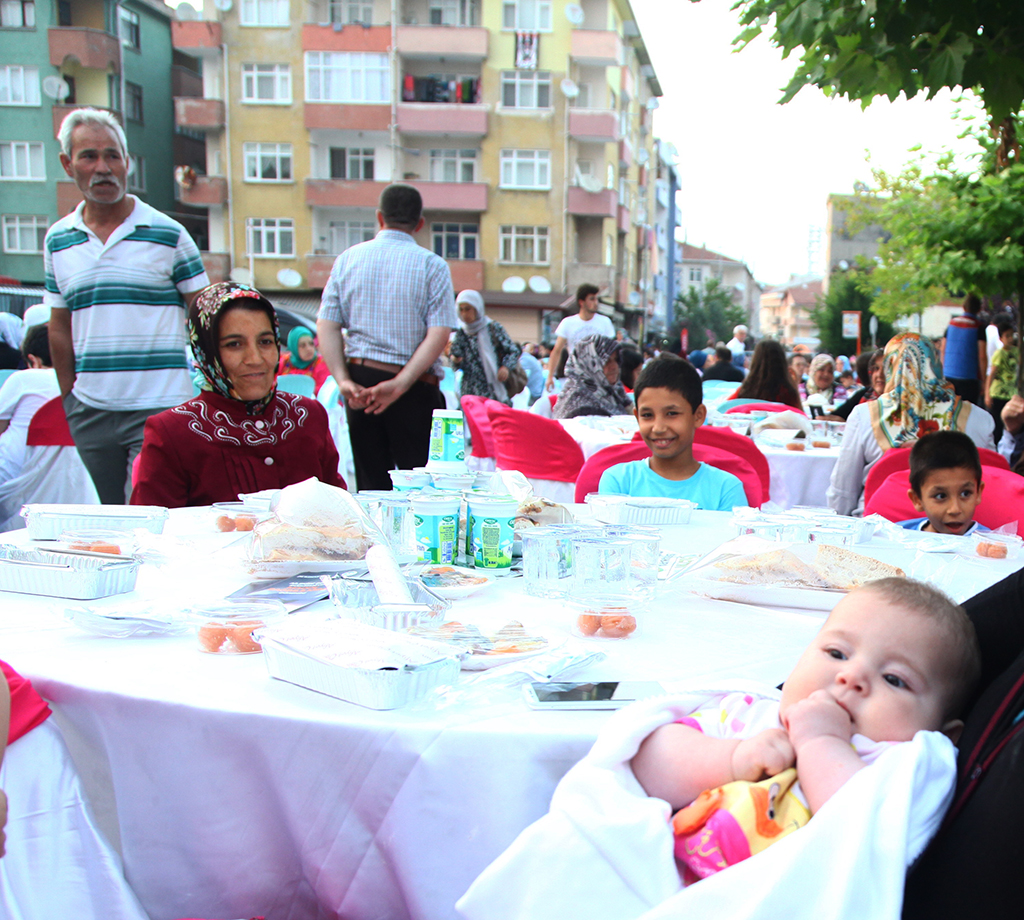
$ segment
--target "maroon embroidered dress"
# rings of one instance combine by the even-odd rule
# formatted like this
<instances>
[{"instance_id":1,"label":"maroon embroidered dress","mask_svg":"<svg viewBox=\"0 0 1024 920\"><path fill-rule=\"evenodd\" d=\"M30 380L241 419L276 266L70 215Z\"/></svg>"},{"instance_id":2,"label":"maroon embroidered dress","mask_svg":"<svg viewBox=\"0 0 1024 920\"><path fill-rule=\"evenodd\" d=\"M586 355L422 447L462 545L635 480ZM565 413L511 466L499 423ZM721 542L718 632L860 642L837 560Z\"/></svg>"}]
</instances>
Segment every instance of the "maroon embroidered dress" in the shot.
<instances>
[{"instance_id":1,"label":"maroon embroidered dress","mask_svg":"<svg viewBox=\"0 0 1024 920\"><path fill-rule=\"evenodd\" d=\"M345 483L338 473L339 457L328 427L327 411L315 400L293 394L277 392L261 412L249 415L243 402L205 391L183 404L153 416L146 422L144 443L140 455L137 480L130 503L174 507L205 505L220 501L236 501L239 493L280 488L314 476L327 484L344 487Z\"/></svg>"}]
</instances>

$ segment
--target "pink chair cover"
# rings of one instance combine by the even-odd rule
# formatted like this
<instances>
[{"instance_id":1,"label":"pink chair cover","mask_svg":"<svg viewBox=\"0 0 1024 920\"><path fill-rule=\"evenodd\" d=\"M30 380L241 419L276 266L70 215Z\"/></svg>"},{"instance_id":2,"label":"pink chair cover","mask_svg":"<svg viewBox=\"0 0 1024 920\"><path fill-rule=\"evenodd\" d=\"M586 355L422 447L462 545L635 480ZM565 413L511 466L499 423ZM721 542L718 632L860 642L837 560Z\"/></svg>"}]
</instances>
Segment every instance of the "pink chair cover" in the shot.
<instances>
[{"instance_id":1,"label":"pink chair cover","mask_svg":"<svg viewBox=\"0 0 1024 920\"><path fill-rule=\"evenodd\" d=\"M807 415L803 410L780 402L756 402L733 406L727 409L725 414L743 414L762 411L773 412L793 411L801 415Z\"/></svg>"},{"instance_id":2,"label":"pink chair cover","mask_svg":"<svg viewBox=\"0 0 1024 920\"><path fill-rule=\"evenodd\" d=\"M53 398L40 407L32 417L27 434L26 446L67 446L74 447L74 442L66 418L61 398L59 396Z\"/></svg>"},{"instance_id":3,"label":"pink chair cover","mask_svg":"<svg viewBox=\"0 0 1024 920\"><path fill-rule=\"evenodd\" d=\"M770 470L767 458L752 440L729 429L703 425L695 431L695 443L716 447L733 453L747 461L757 473L761 483L763 498L770 495Z\"/></svg>"},{"instance_id":4,"label":"pink chair cover","mask_svg":"<svg viewBox=\"0 0 1024 920\"><path fill-rule=\"evenodd\" d=\"M903 447L891 448L884 453L881 459L876 462L867 473L864 492L865 504L891 473L909 469L910 444ZM1007 459L995 451L984 448L978 448L979 456L983 467L991 467L999 469L1009 470L1009 465ZM915 514L910 517L920 516Z\"/></svg>"},{"instance_id":5,"label":"pink chair cover","mask_svg":"<svg viewBox=\"0 0 1024 920\"><path fill-rule=\"evenodd\" d=\"M466 395L461 398L461 405L470 433L472 445L471 456L479 458L492 458L496 457L493 434L490 421L487 414L486 404L490 402L501 405L497 400L489 400L483 397L472 395Z\"/></svg>"},{"instance_id":6,"label":"pink chair cover","mask_svg":"<svg viewBox=\"0 0 1024 920\"><path fill-rule=\"evenodd\" d=\"M494 443L497 469L518 470L528 477L563 482L575 482L584 461L583 453L576 442L557 421L547 419L526 411L512 409L495 401L488 401L486 411L490 420Z\"/></svg>"}]
</instances>

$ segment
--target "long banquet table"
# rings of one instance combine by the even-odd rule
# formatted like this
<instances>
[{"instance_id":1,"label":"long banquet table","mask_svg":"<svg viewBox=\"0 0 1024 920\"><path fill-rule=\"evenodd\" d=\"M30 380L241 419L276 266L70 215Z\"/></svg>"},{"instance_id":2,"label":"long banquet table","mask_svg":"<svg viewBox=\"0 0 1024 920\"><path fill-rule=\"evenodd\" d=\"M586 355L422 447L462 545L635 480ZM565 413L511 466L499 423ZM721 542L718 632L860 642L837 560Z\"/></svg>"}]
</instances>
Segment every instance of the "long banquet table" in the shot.
<instances>
[{"instance_id":1,"label":"long banquet table","mask_svg":"<svg viewBox=\"0 0 1024 920\"><path fill-rule=\"evenodd\" d=\"M390 712L372 711L269 678L261 656L223 657L199 653L193 637L114 639L85 635L62 619L63 609L75 602L0 593L1 654L51 701L102 826L123 854L127 877L154 920L187 916L226 917L264 915L270 920L443 920L454 916L453 904L479 872L546 809L557 780L585 753L608 716L605 712L531 712L512 688L440 708L423 706ZM736 679L778 684L823 620L820 613L754 607L692 596L670 583L655 601L639 635L626 641L588 640L608 657L573 676L585 679L645 679L713 685ZM94 602L98 607L144 597L177 604L223 597L246 582L226 536L212 533L208 509L173 511L167 530L168 547L194 551L189 562L143 567L136 593ZM526 596L521 578L505 578L454 604L452 616L483 625L501 625L512 617L554 639L567 635L569 615L563 603ZM691 525L663 528L665 549L686 553L706 552L730 535L727 513L697 512ZM863 551L896 564L941 567L950 557L914 558L913 550L875 539ZM969 570L970 594L1010 572L1012 563L990 561Z\"/></svg>"}]
</instances>

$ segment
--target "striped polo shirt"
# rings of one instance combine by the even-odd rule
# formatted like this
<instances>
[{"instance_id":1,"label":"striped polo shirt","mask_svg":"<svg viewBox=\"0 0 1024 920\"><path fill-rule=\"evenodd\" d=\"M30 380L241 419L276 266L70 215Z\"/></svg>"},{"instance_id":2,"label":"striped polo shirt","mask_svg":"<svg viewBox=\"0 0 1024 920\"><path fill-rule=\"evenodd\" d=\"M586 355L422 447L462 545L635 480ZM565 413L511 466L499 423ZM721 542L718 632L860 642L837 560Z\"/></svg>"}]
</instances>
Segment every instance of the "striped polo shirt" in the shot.
<instances>
[{"instance_id":1,"label":"striped polo shirt","mask_svg":"<svg viewBox=\"0 0 1024 920\"><path fill-rule=\"evenodd\" d=\"M124 411L171 407L191 397L192 389L186 356L187 342L185 301L181 295L202 289L209 284L199 252L186 230L177 222L136 198L133 211L104 243L83 223L83 204L49 228L45 242L46 303L52 308L70 310L77 377L73 392L82 403L97 409Z\"/></svg>"}]
</instances>

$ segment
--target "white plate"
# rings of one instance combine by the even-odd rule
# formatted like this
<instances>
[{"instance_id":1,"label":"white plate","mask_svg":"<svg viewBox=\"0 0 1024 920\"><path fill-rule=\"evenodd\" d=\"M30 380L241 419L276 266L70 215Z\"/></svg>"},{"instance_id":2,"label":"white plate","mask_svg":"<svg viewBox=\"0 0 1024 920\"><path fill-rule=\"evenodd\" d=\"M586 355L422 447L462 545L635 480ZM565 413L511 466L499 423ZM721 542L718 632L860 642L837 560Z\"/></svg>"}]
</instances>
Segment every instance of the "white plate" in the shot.
<instances>
[{"instance_id":1,"label":"white plate","mask_svg":"<svg viewBox=\"0 0 1024 920\"><path fill-rule=\"evenodd\" d=\"M436 584L427 581L423 582L432 592L442 597L454 600L465 598L471 595L493 580L495 576L486 571L472 568L455 566L427 565L417 575L422 580L430 573L436 570L449 570L459 576L481 580L467 584L456 584L452 585Z\"/></svg>"}]
</instances>

